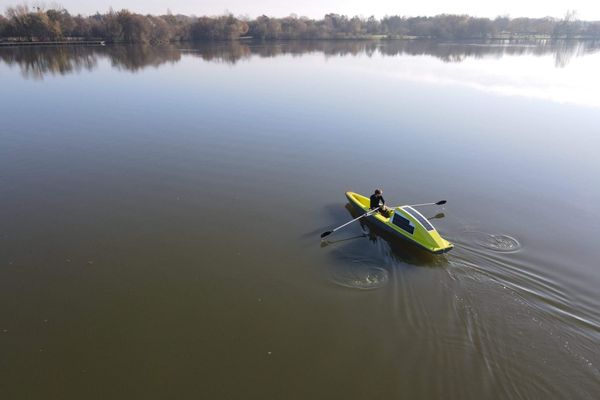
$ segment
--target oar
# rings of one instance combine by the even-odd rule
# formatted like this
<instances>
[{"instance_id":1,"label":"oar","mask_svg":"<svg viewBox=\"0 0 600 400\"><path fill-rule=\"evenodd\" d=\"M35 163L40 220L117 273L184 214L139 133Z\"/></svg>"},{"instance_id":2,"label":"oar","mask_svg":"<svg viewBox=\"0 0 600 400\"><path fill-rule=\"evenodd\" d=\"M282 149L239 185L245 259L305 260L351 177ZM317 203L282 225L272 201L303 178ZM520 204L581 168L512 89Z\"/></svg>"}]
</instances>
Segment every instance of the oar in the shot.
<instances>
[{"instance_id":1,"label":"oar","mask_svg":"<svg viewBox=\"0 0 600 400\"><path fill-rule=\"evenodd\" d=\"M371 210L352 220L342 225L337 227L330 231L323 232L319 237L323 238L350 224L364 217L372 214L378 211L380 209L378 208Z\"/></svg>"},{"instance_id":2,"label":"oar","mask_svg":"<svg viewBox=\"0 0 600 400\"><path fill-rule=\"evenodd\" d=\"M433 203L424 203L420 204L408 205L411 207L425 206L430 205L442 205L447 203L447 201L445 200L440 200L440 201Z\"/></svg>"},{"instance_id":3,"label":"oar","mask_svg":"<svg viewBox=\"0 0 600 400\"><path fill-rule=\"evenodd\" d=\"M447 201L445 200L440 200L440 201L433 203L422 203L420 204L406 205L410 207L415 207L433 205L443 205L447 203ZM393 207L393 209L400 207L404 207L402 206L396 206L398 207Z\"/></svg>"}]
</instances>

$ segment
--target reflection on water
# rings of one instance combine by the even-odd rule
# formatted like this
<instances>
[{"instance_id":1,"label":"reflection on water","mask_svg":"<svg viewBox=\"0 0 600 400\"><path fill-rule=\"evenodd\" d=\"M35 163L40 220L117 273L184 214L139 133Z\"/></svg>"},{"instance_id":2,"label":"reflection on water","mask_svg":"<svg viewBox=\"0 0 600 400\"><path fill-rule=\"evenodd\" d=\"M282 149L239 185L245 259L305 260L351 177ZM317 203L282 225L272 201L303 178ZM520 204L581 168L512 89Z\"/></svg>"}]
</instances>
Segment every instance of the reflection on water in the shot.
<instances>
[{"instance_id":1,"label":"reflection on water","mask_svg":"<svg viewBox=\"0 0 600 400\"><path fill-rule=\"evenodd\" d=\"M152 66L157 66L169 62L178 62L181 57L181 51L173 47L131 46L82 46L32 47L28 46L23 48L13 47L0 49L0 60L9 65L19 65L23 77L31 79L42 79L47 75L59 74L64 75L80 72L84 70L91 71L97 68L100 59L108 59L113 67L133 72Z\"/></svg>"},{"instance_id":2,"label":"reflection on water","mask_svg":"<svg viewBox=\"0 0 600 400\"><path fill-rule=\"evenodd\" d=\"M48 74L59 74L63 75L96 68L100 58L109 59L112 65L117 68L134 72L147 67L179 62L183 53L199 57L206 61L229 63L233 64L253 56L264 57L276 57L282 55L300 55L310 53L320 53L327 56L365 55L370 57L374 55L391 56L407 55L416 56L432 56L445 62L459 63L471 58L477 59L489 57L517 56L528 55L539 56L552 55L558 68L566 67L573 57L583 56L600 50L600 41L549 41L516 41L477 43L449 43L421 40L407 41L310 41L270 42L259 44L250 42L212 43L192 44L184 46L88 46L0 48L0 60L10 65L19 65L25 78L41 79Z\"/></svg>"},{"instance_id":3,"label":"reflection on water","mask_svg":"<svg viewBox=\"0 0 600 400\"><path fill-rule=\"evenodd\" d=\"M427 217L428 220L441 219L443 219L445 217L445 213L441 212L442 213L439 213L431 217Z\"/></svg>"},{"instance_id":4,"label":"reflection on water","mask_svg":"<svg viewBox=\"0 0 600 400\"><path fill-rule=\"evenodd\" d=\"M597 184L600 112L575 104L600 105L600 55L594 42L470 43L330 41L256 44L248 42L157 47L102 47L0 48L0 180L0 391L2 398L117 399L191 398L201 393L207 398L296 399L316 398L505 399L595 399L600 389L600 315L597 246L600 191ZM319 242L319 233L353 219L343 194L349 189L365 193L382 186L390 203L423 203L444 197L449 205L421 210L456 248L443 256L434 256L361 220Z\"/></svg>"},{"instance_id":5,"label":"reflection on water","mask_svg":"<svg viewBox=\"0 0 600 400\"><path fill-rule=\"evenodd\" d=\"M114 69L136 73L148 67L156 67L168 63L175 64L188 60L200 59L208 63L236 65L241 61L286 56L302 56L323 55L329 64L338 64L338 68L357 68L389 79L409 81L421 84L443 86L453 85L508 96L537 98L555 102L600 107L600 98L594 94L600 89L600 81L592 79L600 65L600 41L525 41L474 43L453 42L447 43L423 40L405 41L300 41L259 43L253 42L220 42L158 47L144 46L96 46L0 48L0 60L10 66L17 66L26 79L42 80L49 75L63 75L94 70L102 64L108 64ZM349 56L356 60L354 65L341 60Z\"/></svg>"}]
</instances>

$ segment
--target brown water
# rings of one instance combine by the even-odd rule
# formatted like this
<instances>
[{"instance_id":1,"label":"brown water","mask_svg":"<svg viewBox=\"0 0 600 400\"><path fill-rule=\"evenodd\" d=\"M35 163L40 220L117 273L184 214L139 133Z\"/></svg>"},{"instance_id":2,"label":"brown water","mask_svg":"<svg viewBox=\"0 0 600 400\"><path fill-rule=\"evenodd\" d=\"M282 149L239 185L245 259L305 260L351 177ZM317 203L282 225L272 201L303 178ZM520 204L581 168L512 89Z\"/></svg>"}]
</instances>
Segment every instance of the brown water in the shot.
<instances>
[{"instance_id":1,"label":"brown water","mask_svg":"<svg viewBox=\"0 0 600 400\"><path fill-rule=\"evenodd\" d=\"M600 391L600 274L597 251L600 228L600 157L599 46L592 42L485 44L413 42L296 42L148 48L144 47L0 48L0 398L5 399L310 399L596 399ZM447 206L420 209L456 248L444 256L432 256L365 225L354 224L321 243L318 234L351 219L343 193L348 189L367 194L381 186L389 205L448 200Z\"/></svg>"}]
</instances>

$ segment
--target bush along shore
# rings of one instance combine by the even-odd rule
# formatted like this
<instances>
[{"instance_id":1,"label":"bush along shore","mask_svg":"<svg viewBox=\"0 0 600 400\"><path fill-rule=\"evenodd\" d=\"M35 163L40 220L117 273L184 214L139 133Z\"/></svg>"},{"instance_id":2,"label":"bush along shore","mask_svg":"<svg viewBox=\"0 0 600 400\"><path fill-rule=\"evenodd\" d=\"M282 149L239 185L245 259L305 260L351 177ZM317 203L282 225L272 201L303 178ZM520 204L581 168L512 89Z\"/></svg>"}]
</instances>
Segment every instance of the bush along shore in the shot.
<instances>
[{"instance_id":1,"label":"bush along shore","mask_svg":"<svg viewBox=\"0 0 600 400\"><path fill-rule=\"evenodd\" d=\"M465 15L440 15L429 17L386 16L380 19L328 14L321 19L312 19L293 15L283 18L272 18L263 15L254 19L236 17L231 14L211 17L166 14L158 16L138 14L127 10L115 11L111 10L103 14L98 13L89 16L73 15L63 8L44 9L37 7L32 9L27 6L8 7L6 12L0 16L0 40L3 44L25 42L68 42L95 41L113 43L141 43L162 44L172 42L214 40L237 40L247 38L262 40L361 39L400 39L423 38L448 40L487 39L554 38L558 39L579 38L600 39L600 21L582 21L577 19L574 12L569 12L562 18L512 18L500 16L493 19L472 17Z\"/></svg>"}]
</instances>

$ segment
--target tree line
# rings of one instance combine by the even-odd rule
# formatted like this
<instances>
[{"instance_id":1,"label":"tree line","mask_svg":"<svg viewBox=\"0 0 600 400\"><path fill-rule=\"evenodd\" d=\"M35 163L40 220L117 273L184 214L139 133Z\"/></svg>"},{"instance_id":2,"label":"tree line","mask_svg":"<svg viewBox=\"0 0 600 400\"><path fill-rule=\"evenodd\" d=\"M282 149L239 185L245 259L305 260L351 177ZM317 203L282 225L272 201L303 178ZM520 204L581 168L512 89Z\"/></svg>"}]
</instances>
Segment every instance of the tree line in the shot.
<instances>
[{"instance_id":1,"label":"tree line","mask_svg":"<svg viewBox=\"0 0 600 400\"><path fill-rule=\"evenodd\" d=\"M600 21L579 21L573 12L568 12L564 18L512 18L501 16L494 19L473 17L465 15L440 15L429 17L386 16L380 19L374 18L352 17L336 14L327 14L321 19L292 16L281 18L272 18L264 15L253 19L236 17L230 14L212 17L201 17L167 14L158 16L137 14L127 10L115 11L111 10L103 14L98 13L89 16L73 15L63 8L42 9L38 7L31 9L25 5L7 8L6 13L0 15L0 37L4 40L49 41L76 39L92 39L126 43L150 43L154 44L184 41L219 40L236 40L243 37L266 40L319 39L407 38L458 39L516 38L523 37L580 38L600 38Z\"/></svg>"}]
</instances>

